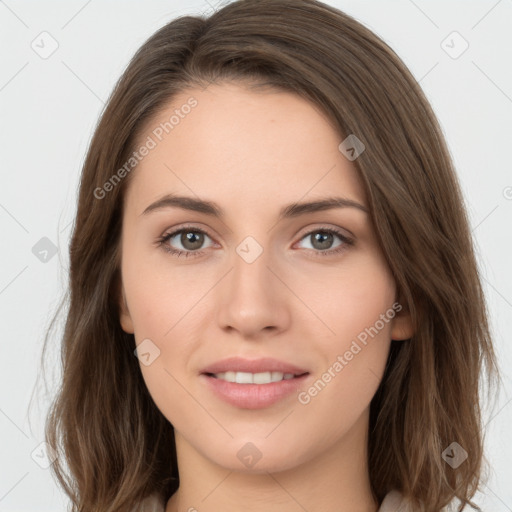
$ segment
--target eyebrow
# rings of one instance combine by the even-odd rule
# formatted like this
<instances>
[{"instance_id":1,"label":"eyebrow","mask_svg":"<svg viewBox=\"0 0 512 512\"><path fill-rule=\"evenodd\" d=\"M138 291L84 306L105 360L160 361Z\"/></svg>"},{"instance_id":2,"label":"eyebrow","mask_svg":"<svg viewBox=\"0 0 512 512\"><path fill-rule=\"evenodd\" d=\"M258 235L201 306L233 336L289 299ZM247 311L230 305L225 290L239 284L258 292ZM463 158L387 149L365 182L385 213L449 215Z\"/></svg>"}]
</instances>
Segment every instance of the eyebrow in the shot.
<instances>
[{"instance_id":1,"label":"eyebrow","mask_svg":"<svg viewBox=\"0 0 512 512\"><path fill-rule=\"evenodd\" d=\"M172 207L177 207L183 209L202 213L223 219L226 216L224 210L217 204L211 201L199 199L187 196L181 196L174 194L168 194L149 205L140 215L146 215L152 212ZM361 204L351 199L340 197L327 197L320 200L316 200L311 202L292 203L281 208L278 216L278 220L293 218L306 214L338 208L356 208L368 214L369 212L367 208Z\"/></svg>"}]
</instances>

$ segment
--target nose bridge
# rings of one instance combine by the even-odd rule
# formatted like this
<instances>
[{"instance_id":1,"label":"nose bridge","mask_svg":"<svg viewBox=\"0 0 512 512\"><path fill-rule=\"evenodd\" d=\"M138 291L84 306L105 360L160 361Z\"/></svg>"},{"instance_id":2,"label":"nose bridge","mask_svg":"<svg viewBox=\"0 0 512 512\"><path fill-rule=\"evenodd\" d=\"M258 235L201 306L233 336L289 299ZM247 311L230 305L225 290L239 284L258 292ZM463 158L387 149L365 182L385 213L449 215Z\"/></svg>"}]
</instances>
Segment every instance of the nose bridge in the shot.
<instances>
[{"instance_id":1,"label":"nose bridge","mask_svg":"<svg viewBox=\"0 0 512 512\"><path fill-rule=\"evenodd\" d=\"M255 236L247 235L235 248L235 253L232 260L233 266L231 280L234 287L232 291L236 293L236 290L253 293L264 294L269 292L269 278L272 274L268 267L272 265L270 256L271 252L267 241L260 243ZM260 240L263 237L259 236Z\"/></svg>"},{"instance_id":2,"label":"nose bridge","mask_svg":"<svg viewBox=\"0 0 512 512\"><path fill-rule=\"evenodd\" d=\"M268 243L269 237L259 236L265 238L265 242L260 243L255 236L248 235L235 247L231 260L231 270L226 277L225 285L222 290L219 305L219 322L222 327L230 327L239 331L245 336L253 335L263 329L270 327L282 329L289 318L284 300L282 285L271 270L275 265L272 261L272 250L264 245Z\"/></svg>"}]
</instances>

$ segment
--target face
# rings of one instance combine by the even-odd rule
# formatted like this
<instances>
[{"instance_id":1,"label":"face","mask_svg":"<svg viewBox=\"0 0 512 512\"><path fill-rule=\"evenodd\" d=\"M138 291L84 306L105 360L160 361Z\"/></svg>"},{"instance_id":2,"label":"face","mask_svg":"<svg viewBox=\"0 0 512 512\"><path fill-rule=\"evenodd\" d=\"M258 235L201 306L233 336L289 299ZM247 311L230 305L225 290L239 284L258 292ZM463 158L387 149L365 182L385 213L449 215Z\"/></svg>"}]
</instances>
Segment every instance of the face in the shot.
<instances>
[{"instance_id":1,"label":"face","mask_svg":"<svg viewBox=\"0 0 512 512\"><path fill-rule=\"evenodd\" d=\"M383 374L391 339L410 338L410 319L397 301L395 283L378 244L368 211L367 199L355 166L337 149L343 139L316 106L293 94L268 90L253 92L240 85L224 84L184 91L148 123L140 141L156 143L138 164L126 194L122 230L120 319L123 330L135 336L142 374L154 402L173 426L178 437L199 455L226 468L249 471L273 471L291 468L346 443L355 428L365 428L369 405ZM287 206L322 201L328 198L342 200L328 208ZM179 114L169 134L161 129L177 109Z\"/></svg>"}]
</instances>

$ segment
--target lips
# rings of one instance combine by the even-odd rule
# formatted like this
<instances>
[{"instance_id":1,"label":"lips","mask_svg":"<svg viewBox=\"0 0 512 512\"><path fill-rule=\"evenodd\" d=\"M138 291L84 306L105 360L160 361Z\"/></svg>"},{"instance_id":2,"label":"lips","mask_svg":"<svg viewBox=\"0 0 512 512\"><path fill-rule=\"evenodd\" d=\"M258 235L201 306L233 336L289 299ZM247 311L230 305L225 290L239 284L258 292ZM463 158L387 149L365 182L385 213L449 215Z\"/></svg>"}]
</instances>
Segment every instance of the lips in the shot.
<instances>
[{"instance_id":1,"label":"lips","mask_svg":"<svg viewBox=\"0 0 512 512\"><path fill-rule=\"evenodd\" d=\"M272 358L261 358L252 360L239 357L232 357L218 361L203 368L200 373L212 375L221 373L232 372L239 372L255 374L270 372L280 372L284 374L292 374L296 376L302 375L308 373L307 369L285 362Z\"/></svg>"},{"instance_id":2,"label":"lips","mask_svg":"<svg viewBox=\"0 0 512 512\"><path fill-rule=\"evenodd\" d=\"M296 365L270 358L263 358L251 360L238 357L232 357L215 362L202 369L200 376L201 382L217 397L235 407L245 409L260 409L268 407L298 392L300 386L311 377L307 370Z\"/></svg>"}]
</instances>

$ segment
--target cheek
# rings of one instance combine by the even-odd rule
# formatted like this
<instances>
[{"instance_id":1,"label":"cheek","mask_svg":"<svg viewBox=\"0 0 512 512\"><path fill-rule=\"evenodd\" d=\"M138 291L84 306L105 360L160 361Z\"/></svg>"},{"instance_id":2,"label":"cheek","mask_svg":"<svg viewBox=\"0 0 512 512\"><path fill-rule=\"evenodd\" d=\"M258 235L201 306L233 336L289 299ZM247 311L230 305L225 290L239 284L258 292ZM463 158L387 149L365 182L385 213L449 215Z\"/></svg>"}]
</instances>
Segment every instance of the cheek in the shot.
<instances>
[{"instance_id":1,"label":"cheek","mask_svg":"<svg viewBox=\"0 0 512 512\"><path fill-rule=\"evenodd\" d=\"M333 346L332 340L336 338L335 348L340 349L366 329L371 327L379 320L378 329L386 337L391 332L391 323L387 322L383 326L379 319L394 305L396 289L394 280L386 263L378 252L367 251L356 254L338 266L323 270L317 274L316 279L311 279L310 275L303 275L297 283L297 290L300 290L307 304L315 314L329 330L322 328L322 332L326 333L327 337L323 338L327 347Z\"/></svg>"},{"instance_id":2,"label":"cheek","mask_svg":"<svg viewBox=\"0 0 512 512\"><path fill-rule=\"evenodd\" d=\"M311 308L329 329L321 328L326 335L316 337L316 351L322 355L320 365L314 369L319 377L313 390L305 389L306 395L304 401L316 402L317 412L321 413L322 404L335 403L346 405L343 414L354 415L360 414L369 403L380 383L385 367L390 346L391 329L395 311L392 307L395 302L395 283L387 265L378 253L357 258L353 265L340 266L332 274L321 279L322 287L314 286L304 281L303 285L308 287ZM317 394L324 397L317 399Z\"/></svg>"},{"instance_id":3,"label":"cheek","mask_svg":"<svg viewBox=\"0 0 512 512\"><path fill-rule=\"evenodd\" d=\"M302 409L303 427L305 431L317 428L319 422L326 425L323 431L324 438L322 443L328 445L349 431L358 421L367 409L381 382L385 369L390 347L391 322L394 315L393 304L393 287L386 281L374 281L372 286L367 285L353 288L353 294L339 294L339 301L326 315L327 321L336 334L329 337L317 338L316 352L322 355L320 364L315 367L315 378L308 387L304 387L297 398Z\"/></svg>"},{"instance_id":4,"label":"cheek","mask_svg":"<svg viewBox=\"0 0 512 512\"><path fill-rule=\"evenodd\" d=\"M137 341L147 338L164 339L166 334L187 312L190 307L190 296L186 291L198 286L190 286L190 280L186 281L182 273L168 263L163 255L163 250L152 247L143 249L150 244L148 240L141 241L131 240L127 238L125 256L122 263L122 277Z\"/></svg>"},{"instance_id":5,"label":"cheek","mask_svg":"<svg viewBox=\"0 0 512 512\"><path fill-rule=\"evenodd\" d=\"M197 347L198 333L200 329L196 318L205 318L208 313L205 309L207 301L199 301L207 290L207 283L197 273L193 274L191 266L184 272L168 264L163 266L165 259L160 256L157 260L148 254L137 254L137 250L132 250L123 262L123 281L134 329L135 344L146 347L143 353L150 353L149 364L139 355L141 372L147 388L155 404L173 425L179 425L183 422L192 421L195 414L201 414L200 410L194 410L194 404L187 390L189 386L184 380L183 375L188 371L187 363Z\"/></svg>"}]
</instances>

